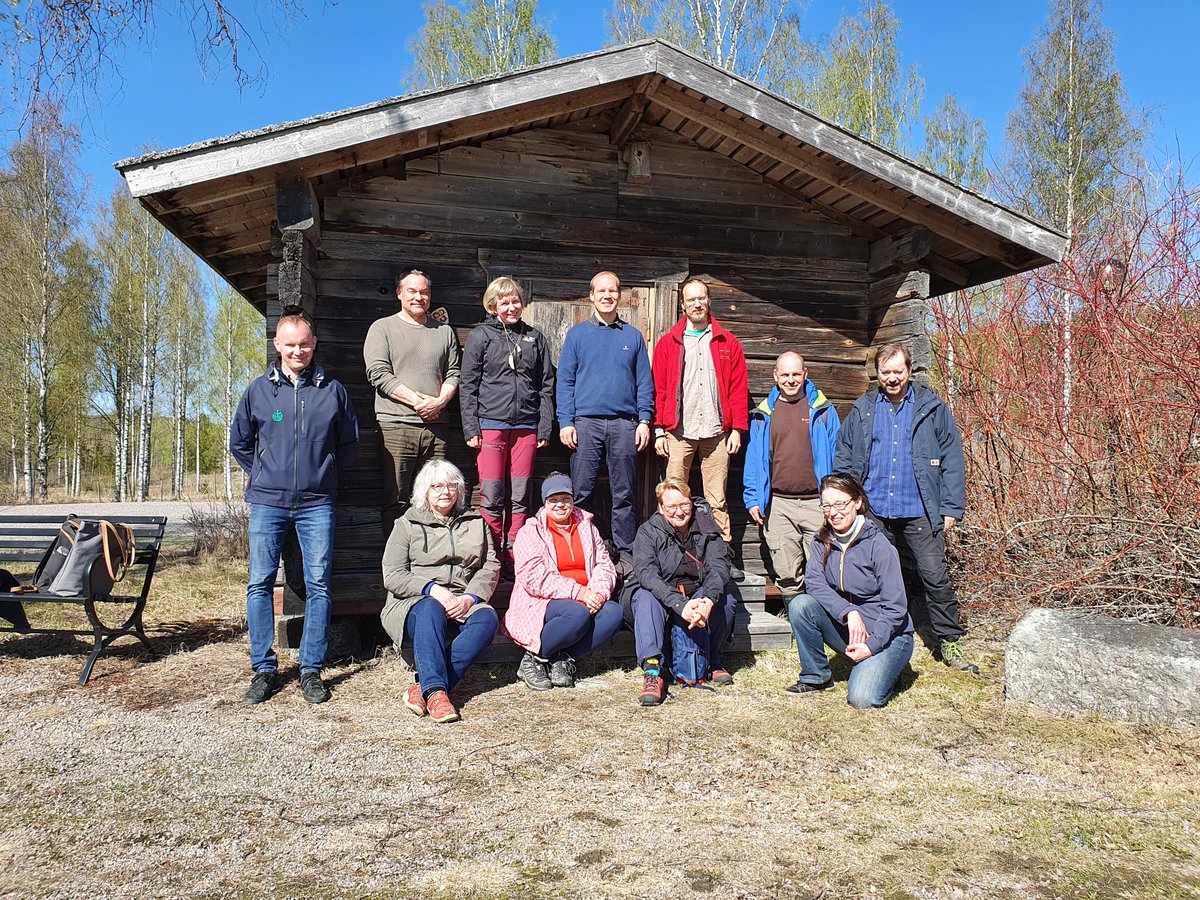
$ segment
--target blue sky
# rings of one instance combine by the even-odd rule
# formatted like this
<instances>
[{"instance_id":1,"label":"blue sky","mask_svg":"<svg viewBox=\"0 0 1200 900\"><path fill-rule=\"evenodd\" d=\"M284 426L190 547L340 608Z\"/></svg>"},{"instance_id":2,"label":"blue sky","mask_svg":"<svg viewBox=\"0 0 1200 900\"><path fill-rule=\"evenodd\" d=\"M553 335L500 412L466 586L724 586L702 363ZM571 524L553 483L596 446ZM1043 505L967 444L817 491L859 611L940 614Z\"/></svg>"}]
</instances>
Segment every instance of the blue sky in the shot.
<instances>
[{"instance_id":1,"label":"blue sky","mask_svg":"<svg viewBox=\"0 0 1200 900\"><path fill-rule=\"evenodd\" d=\"M123 82L109 81L106 100L91 103L82 126L83 169L90 178L93 199L105 198L118 179L111 163L151 148L165 148L369 102L403 93L410 62L405 45L421 24L421 4L412 0L381 2L374 0L310 0L308 18L278 30L269 29L259 48L271 72L264 89L239 92L229 71L201 75L187 32L161 14L150 45L132 47L122 56ZM1031 43L1046 17L1046 0L892 0L901 24L899 43L905 64L916 64L925 82L925 112L949 90L987 123L993 154L1001 151L1004 123L1023 83L1022 50ZM1103 18L1116 37L1116 61L1133 104L1150 110L1154 127L1152 147L1183 159L1194 181L1200 149L1200 106L1195 97L1195 53L1200 44L1200 0L1109 0ZM603 18L610 5L604 0L541 0L564 57L599 49L606 43ZM840 16L858 10L858 0L810 0L803 27L811 38L833 30Z\"/></svg>"}]
</instances>

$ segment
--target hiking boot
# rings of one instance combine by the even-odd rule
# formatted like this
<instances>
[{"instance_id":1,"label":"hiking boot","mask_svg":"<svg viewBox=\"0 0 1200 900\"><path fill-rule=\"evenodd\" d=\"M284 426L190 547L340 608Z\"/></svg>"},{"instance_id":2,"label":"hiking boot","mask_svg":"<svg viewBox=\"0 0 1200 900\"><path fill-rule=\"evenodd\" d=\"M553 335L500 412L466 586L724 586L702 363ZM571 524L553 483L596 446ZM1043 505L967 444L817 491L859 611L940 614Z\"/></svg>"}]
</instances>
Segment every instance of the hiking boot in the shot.
<instances>
[{"instance_id":1,"label":"hiking boot","mask_svg":"<svg viewBox=\"0 0 1200 900\"><path fill-rule=\"evenodd\" d=\"M822 691L829 688L832 682L828 681L818 684L807 683L799 680L794 684L785 689L787 692L799 694Z\"/></svg>"},{"instance_id":2,"label":"hiking boot","mask_svg":"<svg viewBox=\"0 0 1200 900\"><path fill-rule=\"evenodd\" d=\"M440 724L460 720L460 715L445 691L438 690L434 692L426 701L426 705L429 716L436 723Z\"/></svg>"},{"instance_id":3,"label":"hiking boot","mask_svg":"<svg viewBox=\"0 0 1200 900\"><path fill-rule=\"evenodd\" d=\"M549 679L554 687L565 688L573 688L575 684L575 677L577 670L575 662L570 656L565 654L558 654L555 659L551 660L549 666Z\"/></svg>"},{"instance_id":4,"label":"hiking boot","mask_svg":"<svg viewBox=\"0 0 1200 900\"><path fill-rule=\"evenodd\" d=\"M551 690L554 685L547 673L545 661L540 660L527 651L519 664L517 672L518 677L531 689L537 691Z\"/></svg>"},{"instance_id":5,"label":"hiking boot","mask_svg":"<svg viewBox=\"0 0 1200 900\"><path fill-rule=\"evenodd\" d=\"M419 683L414 683L404 691L402 701L405 707L412 711L417 717L424 717L427 713L427 706Z\"/></svg>"},{"instance_id":6,"label":"hiking boot","mask_svg":"<svg viewBox=\"0 0 1200 900\"><path fill-rule=\"evenodd\" d=\"M328 701L331 696L329 689L321 679L318 672L310 671L301 674L300 685L304 699L311 704L319 704Z\"/></svg>"},{"instance_id":7,"label":"hiking boot","mask_svg":"<svg viewBox=\"0 0 1200 900\"><path fill-rule=\"evenodd\" d=\"M942 662L948 667L974 675L981 674L978 666L967 659L962 652L959 640L941 640L940 653Z\"/></svg>"},{"instance_id":8,"label":"hiking boot","mask_svg":"<svg viewBox=\"0 0 1200 900\"><path fill-rule=\"evenodd\" d=\"M249 705L259 704L267 700L278 691L280 684L279 676L276 671L259 671L254 673L250 685L243 698L243 703Z\"/></svg>"},{"instance_id":9,"label":"hiking boot","mask_svg":"<svg viewBox=\"0 0 1200 900\"><path fill-rule=\"evenodd\" d=\"M722 668L717 668L712 670L710 677L710 681L714 684L725 686L733 685L734 681L733 676L726 670Z\"/></svg>"},{"instance_id":10,"label":"hiking boot","mask_svg":"<svg viewBox=\"0 0 1200 900\"><path fill-rule=\"evenodd\" d=\"M665 683L660 675L644 675L642 690L638 697L639 705L646 707L660 705L664 701L666 693Z\"/></svg>"}]
</instances>

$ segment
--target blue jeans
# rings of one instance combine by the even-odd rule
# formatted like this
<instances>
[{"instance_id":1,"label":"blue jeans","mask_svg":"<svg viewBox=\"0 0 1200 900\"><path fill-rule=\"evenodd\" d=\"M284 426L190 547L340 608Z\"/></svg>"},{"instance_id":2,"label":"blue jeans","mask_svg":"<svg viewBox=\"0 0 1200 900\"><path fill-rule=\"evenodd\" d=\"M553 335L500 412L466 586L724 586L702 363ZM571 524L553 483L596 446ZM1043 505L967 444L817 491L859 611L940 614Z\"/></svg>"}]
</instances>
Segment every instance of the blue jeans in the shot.
<instances>
[{"instance_id":1,"label":"blue jeans","mask_svg":"<svg viewBox=\"0 0 1200 900\"><path fill-rule=\"evenodd\" d=\"M606 461L611 495L611 531L613 543L622 553L632 553L637 524L633 501L636 478L636 421L631 419L580 417L574 421L578 439L577 447L571 458L571 478L576 506L594 513L593 496L602 460Z\"/></svg>"},{"instance_id":2,"label":"blue jeans","mask_svg":"<svg viewBox=\"0 0 1200 900\"><path fill-rule=\"evenodd\" d=\"M418 681L426 698L438 690L449 691L460 681L472 663L490 644L498 628L498 617L493 608L487 607L475 611L461 624L447 617L443 606L431 596L425 596L412 607L405 620L405 630L412 640Z\"/></svg>"},{"instance_id":3,"label":"blue jeans","mask_svg":"<svg viewBox=\"0 0 1200 900\"><path fill-rule=\"evenodd\" d=\"M801 665L800 682L816 685L828 683L832 676L824 648L826 644L843 656L848 643L848 627L833 620L817 600L807 594L799 594L792 598L788 607L788 615L796 642ZM910 660L913 652L913 634L902 634L894 637L885 648L853 666L849 680L847 701L853 706L860 709L885 706L902 670Z\"/></svg>"},{"instance_id":4,"label":"blue jeans","mask_svg":"<svg viewBox=\"0 0 1200 900\"><path fill-rule=\"evenodd\" d=\"M319 672L325 661L332 602L329 592L334 537L335 507L330 504L289 509L251 503L249 525L249 573L247 589L247 621L250 640L251 667L255 671L274 672L279 664L273 648L274 628L273 591L285 536L289 528L294 525L303 557L303 570L306 593L304 623L299 655L301 673Z\"/></svg>"},{"instance_id":5,"label":"blue jeans","mask_svg":"<svg viewBox=\"0 0 1200 900\"><path fill-rule=\"evenodd\" d=\"M585 605L575 600L550 600L547 606L541 637L539 652L543 658L548 658L561 651L576 659L583 657L611 639L622 623L623 617L620 605L612 600L606 601L594 617Z\"/></svg>"},{"instance_id":6,"label":"blue jeans","mask_svg":"<svg viewBox=\"0 0 1200 900\"><path fill-rule=\"evenodd\" d=\"M666 608L646 588L638 588L632 596L633 622L637 660L640 665L650 658L662 656L668 619L672 624L684 622L674 611ZM737 599L727 591L713 609L709 624L709 667L713 670L722 668L721 651L729 636L735 614ZM696 643L703 644L703 629L698 629Z\"/></svg>"}]
</instances>

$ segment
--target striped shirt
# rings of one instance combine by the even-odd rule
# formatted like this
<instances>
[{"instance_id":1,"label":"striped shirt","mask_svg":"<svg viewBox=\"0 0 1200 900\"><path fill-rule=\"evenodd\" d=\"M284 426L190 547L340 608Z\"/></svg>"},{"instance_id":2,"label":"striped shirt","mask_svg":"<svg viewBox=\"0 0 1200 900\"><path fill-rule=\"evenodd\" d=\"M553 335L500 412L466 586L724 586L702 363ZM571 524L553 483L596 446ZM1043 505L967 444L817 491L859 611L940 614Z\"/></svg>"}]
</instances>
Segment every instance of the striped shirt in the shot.
<instances>
[{"instance_id":1,"label":"striped shirt","mask_svg":"<svg viewBox=\"0 0 1200 900\"><path fill-rule=\"evenodd\" d=\"M915 476L912 455L913 416L915 403L913 390L910 384L903 400L898 407L889 400L882 389L878 391L872 428L872 436L868 468L864 486L872 511L881 518L918 518L926 515Z\"/></svg>"}]
</instances>

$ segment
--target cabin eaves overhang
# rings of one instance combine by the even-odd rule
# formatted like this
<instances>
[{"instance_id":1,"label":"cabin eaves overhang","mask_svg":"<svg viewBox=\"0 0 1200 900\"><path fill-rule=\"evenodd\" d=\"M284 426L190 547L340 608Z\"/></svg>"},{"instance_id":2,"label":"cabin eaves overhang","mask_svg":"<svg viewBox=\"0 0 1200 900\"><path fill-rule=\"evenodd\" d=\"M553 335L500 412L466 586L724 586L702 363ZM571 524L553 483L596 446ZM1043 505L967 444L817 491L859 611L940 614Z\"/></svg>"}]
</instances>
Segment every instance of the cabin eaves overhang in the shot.
<instances>
[{"instance_id":1,"label":"cabin eaves overhang","mask_svg":"<svg viewBox=\"0 0 1200 900\"><path fill-rule=\"evenodd\" d=\"M765 182L875 243L919 229L934 244L926 256L936 293L971 286L1061 260L1068 241L1062 233L964 187L668 43L650 40L487 78L127 159L115 163L135 197L233 286L258 305L264 302L277 182L308 179L319 192L352 177L368 177L413 157L532 128L553 127L601 114L612 118L612 142L621 144L639 123L670 128L761 173Z\"/></svg>"}]
</instances>

